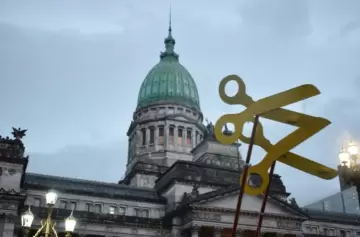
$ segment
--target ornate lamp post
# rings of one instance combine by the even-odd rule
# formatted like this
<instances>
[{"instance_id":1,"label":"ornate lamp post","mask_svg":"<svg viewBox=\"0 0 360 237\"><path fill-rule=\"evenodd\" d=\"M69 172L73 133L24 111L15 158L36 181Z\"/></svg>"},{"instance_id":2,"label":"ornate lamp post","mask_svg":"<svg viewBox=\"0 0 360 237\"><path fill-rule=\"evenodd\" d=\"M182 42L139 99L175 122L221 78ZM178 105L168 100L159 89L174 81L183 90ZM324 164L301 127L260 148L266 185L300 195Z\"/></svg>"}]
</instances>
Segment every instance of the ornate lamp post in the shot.
<instances>
[{"instance_id":1,"label":"ornate lamp post","mask_svg":"<svg viewBox=\"0 0 360 237\"><path fill-rule=\"evenodd\" d=\"M50 190L46 195L47 213L47 217L46 219L41 221L41 226L37 231L33 237L37 237L41 234L40 233L44 232L44 237L49 237L53 233L54 237L58 237L57 233L55 229L55 222L52 221L51 217L53 209L54 206L57 200L57 195L55 191L54 190ZM34 216L31 211L29 206L28 211L24 212L21 216L21 224L23 228L24 232L24 237L27 237L30 228L34 219ZM71 234L74 230L76 225L76 220L73 216L73 215L72 211L69 217L65 219L65 225L66 237L71 237Z\"/></svg>"},{"instance_id":2,"label":"ornate lamp post","mask_svg":"<svg viewBox=\"0 0 360 237\"><path fill-rule=\"evenodd\" d=\"M339 169L339 174L344 180L347 184L355 186L357 190L359 202L359 206L360 204L360 196L359 198L360 190L360 152L359 148L354 142L350 142L346 148L342 148L339 153L340 164Z\"/></svg>"}]
</instances>

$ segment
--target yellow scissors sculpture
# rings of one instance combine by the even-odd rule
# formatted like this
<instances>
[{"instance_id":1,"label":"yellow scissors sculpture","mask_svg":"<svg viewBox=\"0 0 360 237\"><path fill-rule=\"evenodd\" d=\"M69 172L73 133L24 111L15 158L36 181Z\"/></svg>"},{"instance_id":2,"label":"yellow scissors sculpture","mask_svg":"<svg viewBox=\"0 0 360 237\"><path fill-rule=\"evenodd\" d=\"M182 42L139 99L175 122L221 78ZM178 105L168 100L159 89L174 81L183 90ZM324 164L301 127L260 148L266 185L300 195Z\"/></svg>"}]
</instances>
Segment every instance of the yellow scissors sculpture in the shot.
<instances>
[{"instance_id":1,"label":"yellow scissors sculpture","mask_svg":"<svg viewBox=\"0 0 360 237\"><path fill-rule=\"evenodd\" d=\"M243 142L249 144L250 138L243 135L243 127L246 122L253 122L256 115L267 119L298 127L298 129L288 135L274 145L264 136L262 124L258 123L254 139L254 144L264 149L267 153L263 160L254 166L249 167L248 174L256 174L262 177L262 183L257 187L253 187L247 181L244 189L245 193L252 195L258 195L264 192L269 183L269 176L268 171L274 161L279 161L292 167L323 179L334 179L337 175L337 171L333 169L289 151L315 134L330 124L331 122L326 119L319 117L315 117L305 114L281 108L281 107L295 103L320 94L320 92L315 86L308 84L299 86L259 100L255 101L246 93L245 85L241 78L235 75L229 75L220 82L219 89L219 95L224 102L231 105L242 105L247 107L244 111L237 114L226 114L219 118L215 126L215 133L217 140L224 144L229 144L233 143L239 139ZM237 82L239 88L237 94L231 97L226 95L225 88L226 84L231 81ZM235 130L231 136L223 134L222 129L228 123L234 124Z\"/></svg>"}]
</instances>

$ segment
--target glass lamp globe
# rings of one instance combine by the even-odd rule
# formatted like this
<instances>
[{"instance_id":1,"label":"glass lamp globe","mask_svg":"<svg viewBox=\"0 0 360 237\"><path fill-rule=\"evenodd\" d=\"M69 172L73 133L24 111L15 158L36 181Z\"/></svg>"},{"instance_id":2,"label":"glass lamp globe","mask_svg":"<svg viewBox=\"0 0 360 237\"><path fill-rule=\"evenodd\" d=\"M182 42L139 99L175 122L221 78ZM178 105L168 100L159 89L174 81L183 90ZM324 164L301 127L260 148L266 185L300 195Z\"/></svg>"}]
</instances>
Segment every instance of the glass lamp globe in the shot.
<instances>
[{"instance_id":1,"label":"glass lamp globe","mask_svg":"<svg viewBox=\"0 0 360 237\"><path fill-rule=\"evenodd\" d=\"M76 224L76 220L73 216L73 215L72 211L69 217L65 219L65 231L68 232L73 232L75 228Z\"/></svg>"},{"instance_id":2,"label":"glass lamp globe","mask_svg":"<svg viewBox=\"0 0 360 237\"><path fill-rule=\"evenodd\" d=\"M29 209L21 215L21 226L26 228L30 228L34 219L34 215L32 213L30 209L30 206Z\"/></svg>"},{"instance_id":3,"label":"glass lamp globe","mask_svg":"<svg viewBox=\"0 0 360 237\"><path fill-rule=\"evenodd\" d=\"M359 149L357 145L355 143L351 142L350 143L347 150L348 152L351 156L359 154Z\"/></svg>"},{"instance_id":4,"label":"glass lamp globe","mask_svg":"<svg viewBox=\"0 0 360 237\"><path fill-rule=\"evenodd\" d=\"M55 205L56 202L58 197L56 192L53 190L49 190L47 194L46 195L46 204L51 205Z\"/></svg>"},{"instance_id":5,"label":"glass lamp globe","mask_svg":"<svg viewBox=\"0 0 360 237\"><path fill-rule=\"evenodd\" d=\"M341 149L341 151L339 153L339 159L341 164L348 164L350 161L350 155L345 149Z\"/></svg>"}]
</instances>

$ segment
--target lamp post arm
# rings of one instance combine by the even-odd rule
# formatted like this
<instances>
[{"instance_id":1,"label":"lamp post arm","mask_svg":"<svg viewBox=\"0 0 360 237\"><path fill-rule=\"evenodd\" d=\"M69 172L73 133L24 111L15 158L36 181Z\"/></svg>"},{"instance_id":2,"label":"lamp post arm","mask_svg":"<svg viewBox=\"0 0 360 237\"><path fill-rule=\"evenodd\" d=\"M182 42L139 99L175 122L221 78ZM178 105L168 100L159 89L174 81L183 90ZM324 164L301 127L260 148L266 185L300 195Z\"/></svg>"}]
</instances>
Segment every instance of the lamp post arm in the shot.
<instances>
[{"instance_id":1,"label":"lamp post arm","mask_svg":"<svg viewBox=\"0 0 360 237\"><path fill-rule=\"evenodd\" d=\"M42 230L43 230L45 226L42 222L41 225L41 226L33 236L34 237L38 237Z\"/></svg>"},{"instance_id":2,"label":"lamp post arm","mask_svg":"<svg viewBox=\"0 0 360 237\"><path fill-rule=\"evenodd\" d=\"M58 237L58 235L55 229L55 225L51 225L51 229L54 234L55 237Z\"/></svg>"},{"instance_id":3,"label":"lamp post arm","mask_svg":"<svg viewBox=\"0 0 360 237\"><path fill-rule=\"evenodd\" d=\"M46 221L45 222L45 237L49 237L51 229L52 229L52 222L51 217L53 209L54 208L50 205L48 208L48 212Z\"/></svg>"},{"instance_id":4,"label":"lamp post arm","mask_svg":"<svg viewBox=\"0 0 360 237\"><path fill-rule=\"evenodd\" d=\"M357 185L356 183L356 188L358 200L358 204L359 206L358 207L360 208L360 183L358 183Z\"/></svg>"}]
</instances>

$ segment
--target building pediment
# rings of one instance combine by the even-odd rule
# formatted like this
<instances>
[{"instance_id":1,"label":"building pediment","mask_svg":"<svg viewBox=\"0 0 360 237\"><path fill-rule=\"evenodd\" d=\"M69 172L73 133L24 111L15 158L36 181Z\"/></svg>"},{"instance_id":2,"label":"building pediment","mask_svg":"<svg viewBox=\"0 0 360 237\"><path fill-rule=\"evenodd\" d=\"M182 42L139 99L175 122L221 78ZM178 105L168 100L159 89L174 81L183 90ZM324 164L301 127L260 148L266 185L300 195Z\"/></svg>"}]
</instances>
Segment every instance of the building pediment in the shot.
<instances>
[{"instance_id":1,"label":"building pediment","mask_svg":"<svg viewBox=\"0 0 360 237\"><path fill-rule=\"evenodd\" d=\"M223 209L224 210L231 211L231 210L235 211L238 199L239 192L235 192L222 196L220 196L201 201L192 205L205 208ZM297 217L305 218L305 216L288 205L272 198L268 198L268 201L265 209L265 213L273 215ZM250 212L260 212L262 204L264 197L263 195L259 196L252 196L244 194L242 201L241 211Z\"/></svg>"},{"instance_id":2,"label":"building pediment","mask_svg":"<svg viewBox=\"0 0 360 237\"><path fill-rule=\"evenodd\" d=\"M232 186L201 194L196 195L196 192L184 195L183 199L176 211L183 211L189 208L195 209L210 210L217 212L228 212L235 213L239 192L239 185L232 185ZM275 197L269 197L267 203L265 211L265 215L276 216L284 218L308 220L308 215L299 208ZM245 195L243 197L241 209L243 213L252 214L258 214L261 209L262 203L264 199L264 195L255 196Z\"/></svg>"}]
</instances>

